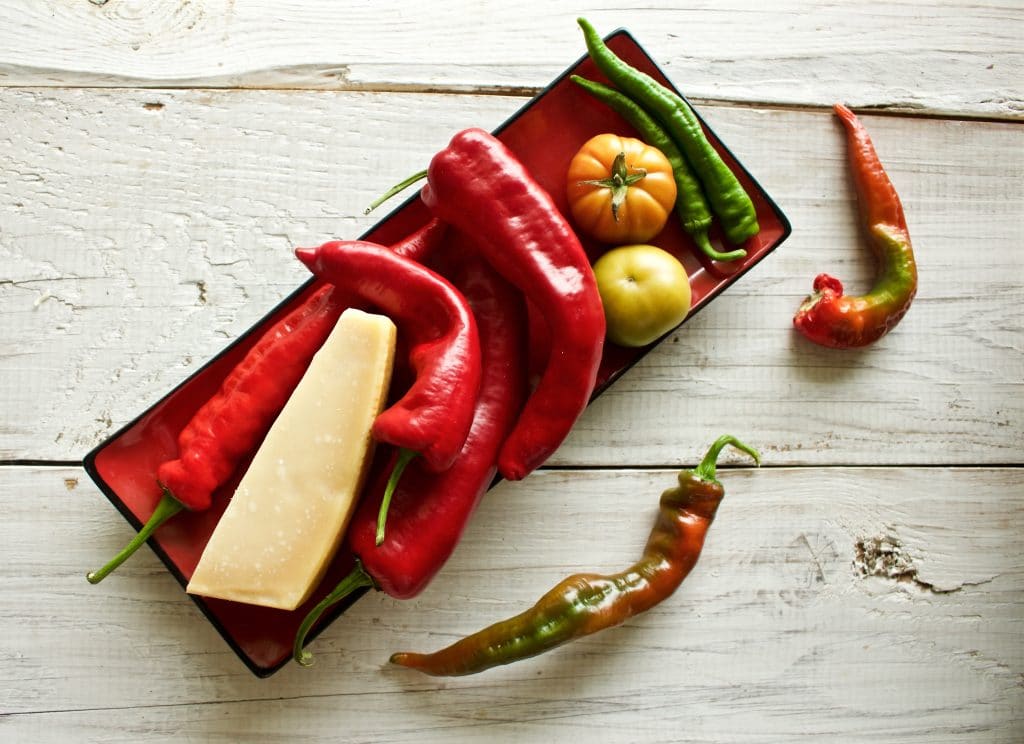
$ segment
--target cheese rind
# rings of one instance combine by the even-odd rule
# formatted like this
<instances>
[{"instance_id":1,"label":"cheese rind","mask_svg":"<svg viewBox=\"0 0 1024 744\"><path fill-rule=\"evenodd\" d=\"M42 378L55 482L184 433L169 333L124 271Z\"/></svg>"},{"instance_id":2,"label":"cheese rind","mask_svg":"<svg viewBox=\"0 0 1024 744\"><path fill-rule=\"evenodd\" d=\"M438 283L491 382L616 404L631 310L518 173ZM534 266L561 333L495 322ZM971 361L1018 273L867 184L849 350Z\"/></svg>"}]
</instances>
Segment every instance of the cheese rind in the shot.
<instances>
[{"instance_id":1,"label":"cheese rind","mask_svg":"<svg viewBox=\"0 0 1024 744\"><path fill-rule=\"evenodd\" d=\"M322 578L351 518L373 449L371 426L383 407L389 387L394 357L396 328L389 318L350 308L343 313L269 431L210 538L187 587L188 593L293 611L306 600Z\"/></svg>"}]
</instances>

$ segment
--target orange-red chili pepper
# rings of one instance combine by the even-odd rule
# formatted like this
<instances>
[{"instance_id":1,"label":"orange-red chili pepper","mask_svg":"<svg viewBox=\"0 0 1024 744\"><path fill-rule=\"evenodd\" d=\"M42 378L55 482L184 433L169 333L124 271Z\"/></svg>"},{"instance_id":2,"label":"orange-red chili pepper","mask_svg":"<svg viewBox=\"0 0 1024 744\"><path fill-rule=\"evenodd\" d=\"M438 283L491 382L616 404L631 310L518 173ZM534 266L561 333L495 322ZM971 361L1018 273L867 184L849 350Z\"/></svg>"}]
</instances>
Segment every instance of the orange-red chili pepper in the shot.
<instances>
[{"instance_id":1,"label":"orange-red chili pepper","mask_svg":"<svg viewBox=\"0 0 1024 744\"><path fill-rule=\"evenodd\" d=\"M214 492L229 480L240 462L257 447L306 370L313 356L326 339L342 311L355 301L352 296L325 283L279 321L268 328L225 379L217 393L200 408L179 435L177 457L158 466L157 477L163 494L153 513L129 544L102 568L86 575L90 583L98 583L131 556L166 521L184 509L199 511L209 508ZM433 218L422 227L392 247L395 253L414 260L425 260L444 237L448 226Z\"/></svg>"},{"instance_id":2,"label":"orange-red chili pepper","mask_svg":"<svg viewBox=\"0 0 1024 744\"><path fill-rule=\"evenodd\" d=\"M677 487L665 491L661 497L659 513L641 559L626 570L613 575L577 574L565 579L548 592L529 610L470 635L445 648L430 654L402 652L392 655L390 662L440 676L468 675L537 655L577 638L618 625L669 597L680 585L695 565L701 553L706 535L724 495L724 488L715 476L717 456L726 445L737 447L759 461L756 451L727 434L713 444L697 468L679 473Z\"/></svg>"},{"instance_id":3,"label":"orange-red chili pepper","mask_svg":"<svg viewBox=\"0 0 1024 744\"><path fill-rule=\"evenodd\" d=\"M859 208L879 269L871 290L860 296L844 296L841 281L827 274L820 274L814 279L813 292L801 305L793 320L795 328L811 341L827 347L840 348L863 347L876 341L895 327L907 312L916 294L918 278L915 258L901 201L878 157L869 135L852 111L839 103L833 107L846 129L850 164L858 198Z\"/></svg>"}]
</instances>

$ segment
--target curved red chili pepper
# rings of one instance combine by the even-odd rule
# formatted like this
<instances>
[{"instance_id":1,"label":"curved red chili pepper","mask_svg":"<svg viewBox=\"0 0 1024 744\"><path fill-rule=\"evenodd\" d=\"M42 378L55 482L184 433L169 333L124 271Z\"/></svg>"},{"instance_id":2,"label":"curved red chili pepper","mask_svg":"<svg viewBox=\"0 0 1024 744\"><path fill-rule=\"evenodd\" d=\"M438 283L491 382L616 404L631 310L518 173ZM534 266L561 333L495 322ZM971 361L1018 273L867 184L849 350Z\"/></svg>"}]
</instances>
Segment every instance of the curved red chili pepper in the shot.
<instances>
[{"instance_id":1,"label":"curved red chili pepper","mask_svg":"<svg viewBox=\"0 0 1024 744\"><path fill-rule=\"evenodd\" d=\"M727 434L713 444L698 467L678 474L678 486L665 491L660 499L658 516L640 560L625 570L612 575L576 574L561 581L525 612L470 635L445 648L429 654L403 652L392 655L391 662L430 674L450 676L472 674L537 655L577 638L616 626L656 605L674 593L697 563L708 531L724 494L724 487L715 477L716 458L726 445L735 446L759 461L757 452Z\"/></svg>"},{"instance_id":2,"label":"curved red chili pepper","mask_svg":"<svg viewBox=\"0 0 1024 744\"><path fill-rule=\"evenodd\" d=\"M91 583L99 582L131 556L163 523L182 510L201 511L209 507L214 492L229 480L241 460L256 448L307 369L313 356L329 335L342 311L353 304L354 297L326 284L307 297L294 309L268 328L224 380L217 393L202 406L179 434L177 458L160 464L156 475L164 494L150 518L129 544L102 568L87 575ZM446 223L433 219L392 247L394 252L412 260L425 260L440 243L447 229Z\"/></svg>"},{"instance_id":3,"label":"curved red chili pepper","mask_svg":"<svg viewBox=\"0 0 1024 744\"><path fill-rule=\"evenodd\" d=\"M515 421L526 395L526 310L521 294L491 269L481 258L445 248L438 256L437 268L465 295L477 319L481 342L482 382L471 429L459 457L449 470L436 474L413 463L403 477L391 504L392 526L383 545L374 545L370 519L356 520L348 535L348 543L382 591L396 598L408 598L418 594L451 553L470 515L496 475L496 461L499 448ZM357 509L368 517L377 512L381 487L370 490Z\"/></svg>"},{"instance_id":4,"label":"curved red chili pepper","mask_svg":"<svg viewBox=\"0 0 1024 744\"><path fill-rule=\"evenodd\" d=\"M866 226L870 245L875 255L879 270L872 288L863 296L844 296L841 281L827 274L820 274L814 279L813 292L801 305L793 320L795 328L810 340L821 345L836 348L862 347L875 342L895 327L908 311L917 291L917 267L901 202L878 157L870 137L855 115L846 106L835 104L835 111L846 128L849 151L850 168L854 178L861 217Z\"/></svg>"},{"instance_id":5,"label":"curved red chili pepper","mask_svg":"<svg viewBox=\"0 0 1024 744\"><path fill-rule=\"evenodd\" d=\"M546 460L563 441L591 398L601 357L605 335L605 317L591 266L577 237L550 197L509 149L495 137L480 129L468 129L455 135L448 147L435 155L428 169L428 182L422 191L422 199L435 215L468 234L476 242L482 255L535 305L551 329L552 350L539 381L499 456L498 468L507 479L521 479Z\"/></svg>"},{"instance_id":6,"label":"curved red chili pepper","mask_svg":"<svg viewBox=\"0 0 1024 744\"><path fill-rule=\"evenodd\" d=\"M231 477L239 460L251 452L307 368L311 357L302 361L294 356L296 349L318 348L326 338L343 308L338 295L330 286L324 285L262 336L257 344L227 376L216 396L208 401L179 434L179 458L161 464L157 471L158 482L189 510L201 511L210 507L213 492ZM284 378L271 379L270 370L280 371ZM244 415L239 415L242 399L246 402Z\"/></svg>"},{"instance_id":7,"label":"curved red chili pepper","mask_svg":"<svg viewBox=\"0 0 1024 744\"><path fill-rule=\"evenodd\" d=\"M398 256L383 246L363 241L332 241L317 248L296 250L296 255L318 277L372 305L395 321L406 345L415 380L403 396L375 418L372 433L375 439L420 454L431 469L438 471L449 468L460 452L470 429L481 378L479 337L474 316L464 297L444 278L418 263Z\"/></svg>"},{"instance_id":8,"label":"curved red chili pepper","mask_svg":"<svg viewBox=\"0 0 1024 744\"><path fill-rule=\"evenodd\" d=\"M526 309L521 294L474 253L446 246L433 266L450 279L469 301L477 320L481 343L482 379L473 424L459 457L448 470L436 474L414 461L403 476L392 498L390 524L386 541L376 545L376 522L386 486L388 467L372 476L354 515L346 537L347 549L359 558L359 565L306 618L295 639L295 659L307 666L312 656L303 650L306 635L325 611L357 588L373 586L391 596L405 600L418 594L449 558L479 500L495 480L497 452L516 419L526 395ZM452 240L462 239L456 232Z\"/></svg>"}]
</instances>

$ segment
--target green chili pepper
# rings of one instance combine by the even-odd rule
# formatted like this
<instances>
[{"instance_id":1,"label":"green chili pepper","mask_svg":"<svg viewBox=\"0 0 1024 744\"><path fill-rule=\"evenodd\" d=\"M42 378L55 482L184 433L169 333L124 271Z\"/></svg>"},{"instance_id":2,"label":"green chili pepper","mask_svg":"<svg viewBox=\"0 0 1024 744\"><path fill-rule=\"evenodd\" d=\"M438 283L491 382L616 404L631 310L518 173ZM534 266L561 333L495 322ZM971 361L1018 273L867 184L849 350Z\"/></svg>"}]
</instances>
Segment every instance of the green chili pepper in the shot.
<instances>
[{"instance_id":1,"label":"green chili pepper","mask_svg":"<svg viewBox=\"0 0 1024 744\"><path fill-rule=\"evenodd\" d=\"M663 601L678 588L697 562L708 530L724 495L724 487L715 477L717 457L725 446L732 445L759 461L758 452L727 434L719 438L710 448L698 468L678 473L678 485L662 493L658 516L640 560L624 571L613 575L577 574L566 578L549 591L530 609L512 618L495 624L432 654L398 653L392 655L390 662L439 676L452 676L472 674L537 655L574 639L617 625Z\"/></svg>"},{"instance_id":2,"label":"green chili pepper","mask_svg":"<svg viewBox=\"0 0 1024 744\"><path fill-rule=\"evenodd\" d=\"M684 229L694 240L702 252L710 258L719 261L732 261L746 257L746 251L742 249L726 252L717 251L711 244L708 235L713 218L701 185L679 148L660 125L645 110L629 97L610 87L574 74L571 79L590 94L610 107L631 125L647 143L661 151L671 164L677 188L676 210Z\"/></svg>"},{"instance_id":3,"label":"green chili pepper","mask_svg":"<svg viewBox=\"0 0 1024 744\"><path fill-rule=\"evenodd\" d=\"M578 22L583 31L589 55L613 85L657 118L682 151L705 188L707 197L714 212L720 218L726 237L731 243L739 245L760 231L753 203L735 175L707 139L696 115L683 98L648 75L626 63L610 50L590 23L581 17Z\"/></svg>"}]
</instances>

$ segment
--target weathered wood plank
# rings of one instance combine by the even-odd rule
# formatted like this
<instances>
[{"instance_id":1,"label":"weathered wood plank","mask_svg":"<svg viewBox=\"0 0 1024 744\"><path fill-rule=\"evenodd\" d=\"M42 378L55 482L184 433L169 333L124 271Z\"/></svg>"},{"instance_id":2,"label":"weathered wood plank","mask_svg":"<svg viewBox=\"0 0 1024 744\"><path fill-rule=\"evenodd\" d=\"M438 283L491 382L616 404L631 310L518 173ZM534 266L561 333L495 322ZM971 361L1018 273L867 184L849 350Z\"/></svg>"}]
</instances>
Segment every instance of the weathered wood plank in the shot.
<instances>
[{"instance_id":1,"label":"weathered wood plank","mask_svg":"<svg viewBox=\"0 0 1024 744\"><path fill-rule=\"evenodd\" d=\"M419 169L456 129L471 125L494 127L526 100L506 97L280 91L137 91L16 89L0 89L0 159L0 310L5 321L0 328L0 460L75 459L155 401L245 329L304 279L305 271L291 256L292 247L360 234L378 218L362 216L362 207L396 180ZM1014 125L867 116L869 127L906 207L919 258L922 285L915 305L898 330L867 352L839 353L806 345L790 329L790 317L819 271L831 271L855 291L866 287L871 267L859 238L842 137L835 119L823 113L704 106L704 115L786 211L795 227L791 239L635 368L589 410L552 463L564 465L673 464L685 447L711 430L753 431L778 464L1020 463L1024 414L1024 265L1015 245L1024 225L1024 128Z\"/></svg>"},{"instance_id":2,"label":"weathered wood plank","mask_svg":"<svg viewBox=\"0 0 1024 744\"><path fill-rule=\"evenodd\" d=\"M720 469L728 493L697 569L674 597L625 625L524 662L478 676L441 681L385 666L388 653L401 648L428 650L524 608L565 574L581 570L615 571L636 559L649 529L660 490L673 484L674 471L543 471L518 484L502 484L485 501L448 566L419 598L405 602L370 594L316 641L314 669L287 668L267 681L250 676L147 550L102 584L89 587L82 573L122 544L131 531L77 468L0 467L0 541L8 558L0 566L0 712L0 728L6 741L126 740L232 742L245 740L474 741L482 736L547 741L585 726L596 741L677 741L681 731L693 742L772 742L810 735L823 740L865 741L879 737L906 742L1014 742L1024 729L1024 500L1019 469L928 468ZM704 442L690 442L680 456L690 465L700 458ZM727 453L725 465L742 465L740 457Z\"/></svg>"},{"instance_id":3,"label":"weathered wood plank","mask_svg":"<svg viewBox=\"0 0 1024 744\"><path fill-rule=\"evenodd\" d=\"M410 0L387 4L318 2L140 2L81 0L65 4L18 1L0 5L0 85L245 87L491 91L537 90L584 52L575 19L582 12L604 32L627 26L692 98L821 106L843 99L856 106L970 116L1024 118L1022 39L1024 19L1016 2L947 1L928 4L927 13L917 0L824 4L807 0L765 3L754 0L704 1L685 4L659 1L624 10L618 3L426 3Z\"/></svg>"}]
</instances>

